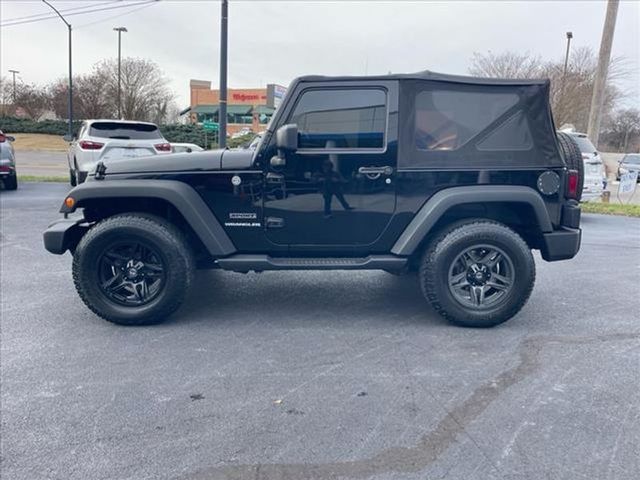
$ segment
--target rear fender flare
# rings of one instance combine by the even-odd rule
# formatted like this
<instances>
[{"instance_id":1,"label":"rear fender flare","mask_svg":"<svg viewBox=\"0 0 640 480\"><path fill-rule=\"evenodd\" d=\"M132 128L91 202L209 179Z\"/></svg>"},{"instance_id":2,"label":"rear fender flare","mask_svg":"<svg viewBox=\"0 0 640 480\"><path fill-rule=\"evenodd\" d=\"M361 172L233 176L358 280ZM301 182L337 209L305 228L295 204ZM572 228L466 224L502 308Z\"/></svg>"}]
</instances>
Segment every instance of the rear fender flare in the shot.
<instances>
[{"instance_id":1,"label":"rear fender flare","mask_svg":"<svg viewBox=\"0 0 640 480\"><path fill-rule=\"evenodd\" d=\"M68 195L75 200L74 208L69 208L63 203L60 212L65 214L70 213L83 206L89 200L115 198L150 198L164 200L177 209L202 242L210 254L215 257L226 256L235 253L236 249L221 225L211 210L194 189L185 183L173 180L107 180L103 181L90 181L82 184L70 191Z\"/></svg>"},{"instance_id":2,"label":"rear fender flare","mask_svg":"<svg viewBox=\"0 0 640 480\"><path fill-rule=\"evenodd\" d=\"M414 254L441 217L451 208L458 205L466 204L496 202L509 203L523 203L531 206L535 214L538 225L543 233L552 232L553 228L544 202L540 195L530 187L501 185L495 186L481 186L467 186L447 188L436 193L423 205L410 223L405 229L392 248L391 252L396 255L407 256Z\"/></svg>"}]
</instances>

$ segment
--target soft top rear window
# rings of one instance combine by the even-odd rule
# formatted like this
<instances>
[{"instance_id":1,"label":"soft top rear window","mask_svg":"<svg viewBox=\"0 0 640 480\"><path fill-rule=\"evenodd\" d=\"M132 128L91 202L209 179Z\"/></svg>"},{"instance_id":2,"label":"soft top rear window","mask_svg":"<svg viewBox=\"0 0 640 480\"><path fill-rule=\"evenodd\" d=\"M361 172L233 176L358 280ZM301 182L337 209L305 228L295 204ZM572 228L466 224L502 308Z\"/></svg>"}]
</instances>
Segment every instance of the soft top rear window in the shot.
<instances>
[{"instance_id":1,"label":"soft top rear window","mask_svg":"<svg viewBox=\"0 0 640 480\"><path fill-rule=\"evenodd\" d=\"M96 122L91 125L89 135L94 137L118 139L135 140L160 139L162 136L157 126L149 124L138 123L104 122Z\"/></svg>"}]
</instances>

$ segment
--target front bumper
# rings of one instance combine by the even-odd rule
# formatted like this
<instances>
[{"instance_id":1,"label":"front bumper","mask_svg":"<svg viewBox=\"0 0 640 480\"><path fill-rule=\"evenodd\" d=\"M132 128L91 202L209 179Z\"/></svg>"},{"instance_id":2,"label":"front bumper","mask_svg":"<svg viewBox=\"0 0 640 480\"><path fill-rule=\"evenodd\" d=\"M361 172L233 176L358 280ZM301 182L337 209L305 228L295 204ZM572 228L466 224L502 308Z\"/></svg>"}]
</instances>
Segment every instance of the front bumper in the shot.
<instances>
[{"instance_id":1,"label":"front bumper","mask_svg":"<svg viewBox=\"0 0 640 480\"><path fill-rule=\"evenodd\" d=\"M73 251L84 233L88 230L90 226L84 222L84 219L64 219L52 223L43 234L43 238L45 249L51 253L60 255L69 250Z\"/></svg>"}]
</instances>

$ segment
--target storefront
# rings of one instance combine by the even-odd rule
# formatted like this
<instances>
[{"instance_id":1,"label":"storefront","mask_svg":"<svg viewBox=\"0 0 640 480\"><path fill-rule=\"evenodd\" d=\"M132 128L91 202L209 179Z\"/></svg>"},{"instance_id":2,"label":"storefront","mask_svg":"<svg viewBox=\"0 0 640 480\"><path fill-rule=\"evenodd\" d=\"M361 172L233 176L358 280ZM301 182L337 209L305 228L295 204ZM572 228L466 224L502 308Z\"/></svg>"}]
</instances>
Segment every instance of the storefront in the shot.
<instances>
[{"instance_id":1,"label":"storefront","mask_svg":"<svg viewBox=\"0 0 640 480\"><path fill-rule=\"evenodd\" d=\"M270 84L264 89L229 89L227 97L227 130L230 135L243 130L250 130L257 133L265 129L275 110L280 104L286 92L286 88L275 84ZM190 85L190 107L184 110L181 114L188 114L190 123L199 124L206 120L219 123L219 90L211 90L211 82L207 81L191 80Z\"/></svg>"}]
</instances>

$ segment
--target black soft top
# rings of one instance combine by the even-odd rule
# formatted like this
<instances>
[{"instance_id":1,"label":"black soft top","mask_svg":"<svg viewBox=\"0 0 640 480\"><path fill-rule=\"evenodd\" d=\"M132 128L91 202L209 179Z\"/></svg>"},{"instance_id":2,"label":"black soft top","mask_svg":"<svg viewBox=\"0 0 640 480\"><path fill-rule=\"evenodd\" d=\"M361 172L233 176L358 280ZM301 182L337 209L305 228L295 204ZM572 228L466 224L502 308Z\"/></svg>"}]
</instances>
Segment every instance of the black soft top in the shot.
<instances>
[{"instance_id":1,"label":"black soft top","mask_svg":"<svg viewBox=\"0 0 640 480\"><path fill-rule=\"evenodd\" d=\"M295 79L289 91L294 91L297 84L342 82L365 83L390 81L398 83L398 104L394 113L397 119L398 169L487 168L491 169L564 167L564 163L558 149L554 124L549 101L550 83L549 79L514 79L486 78L445 74L428 71L423 72L367 76L331 76L309 75Z\"/></svg>"},{"instance_id":2,"label":"black soft top","mask_svg":"<svg viewBox=\"0 0 640 480\"><path fill-rule=\"evenodd\" d=\"M514 79L492 78L445 74L426 70L421 72L411 73L399 73L383 75L365 76L334 76L308 75L296 78L297 81L340 81L393 80L423 80L473 85L499 85L503 86L507 85L518 86L546 86L551 82L547 79Z\"/></svg>"}]
</instances>

